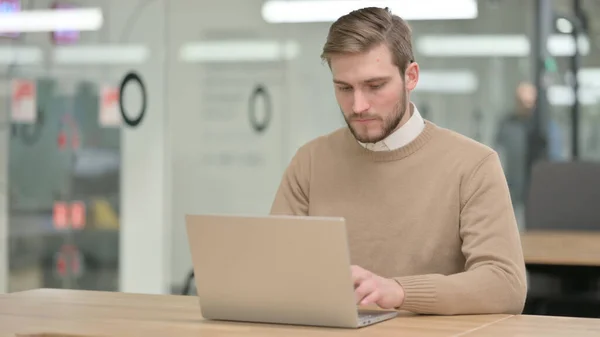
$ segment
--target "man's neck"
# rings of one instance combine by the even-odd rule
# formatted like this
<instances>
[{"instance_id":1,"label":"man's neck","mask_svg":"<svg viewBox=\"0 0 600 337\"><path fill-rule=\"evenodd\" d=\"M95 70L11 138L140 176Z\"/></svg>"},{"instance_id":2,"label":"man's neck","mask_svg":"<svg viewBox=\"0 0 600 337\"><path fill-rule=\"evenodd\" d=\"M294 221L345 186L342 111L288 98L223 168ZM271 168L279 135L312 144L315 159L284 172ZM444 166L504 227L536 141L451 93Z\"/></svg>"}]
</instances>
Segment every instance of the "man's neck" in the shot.
<instances>
[{"instance_id":1,"label":"man's neck","mask_svg":"<svg viewBox=\"0 0 600 337\"><path fill-rule=\"evenodd\" d=\"M394 132L401 128L403 126L410 120L414 113L414 106L410 101L405 109L405 113L404 113L402 118L398 125L394 131Z\"/></svg>"}]
</instances>

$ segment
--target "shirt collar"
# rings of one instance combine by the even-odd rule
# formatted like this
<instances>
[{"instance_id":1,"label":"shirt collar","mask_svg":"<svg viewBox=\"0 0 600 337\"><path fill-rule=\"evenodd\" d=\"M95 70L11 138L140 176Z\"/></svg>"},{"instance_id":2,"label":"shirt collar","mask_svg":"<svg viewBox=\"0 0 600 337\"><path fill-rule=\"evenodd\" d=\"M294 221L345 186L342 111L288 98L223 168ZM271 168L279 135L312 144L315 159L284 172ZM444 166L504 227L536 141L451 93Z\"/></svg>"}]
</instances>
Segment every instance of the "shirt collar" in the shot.
<instances>
[{"instance_id":1,"label":"shirt collar","mask_svg":"<svg viewBox=\"0 0 600 337\"><path fill-rule=\"evenodd\" d=\"M411 102L412 111L412 115L407 122L383 140L376 143L359 143L366 148L373 151L391 151L402 147L408 144L418 137L418 136L425 127L424 120L420 114L416 106Z\"/></svg>"}]
</instances>

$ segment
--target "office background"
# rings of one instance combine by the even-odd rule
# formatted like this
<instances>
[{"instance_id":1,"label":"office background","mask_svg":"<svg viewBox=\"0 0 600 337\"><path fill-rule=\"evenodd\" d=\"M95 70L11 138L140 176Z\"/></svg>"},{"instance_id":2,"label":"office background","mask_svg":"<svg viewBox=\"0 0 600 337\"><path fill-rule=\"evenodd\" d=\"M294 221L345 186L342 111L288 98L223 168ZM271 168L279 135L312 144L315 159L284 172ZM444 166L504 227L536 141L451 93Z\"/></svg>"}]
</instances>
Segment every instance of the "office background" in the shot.
<instances>
[{"instance_id":1,"label":"office background","mask_svg":"<svg viewBox=\"0 0 600 337\"><path fill-rule=\"evenodd\" d=\"M180 293L191 264L184 224L185 213L223 213L266 214L285 167L297 148L308 140L345 125L334 97L329 70L318 58L330 23L268 23L260 13L264 0L193 0L70 1L71 7L100 7L105 21L100 29L73 35L35 32L0 38L0 291L8 292L45 287L60 287L150 293ZM507 0L478 0L476 18L456 20L409 20L414 30L414 51L423 73L412 100L427 119L494 147L500 122L515 109L517 85L524 81L535 83L537 62L535 57L537 1ZM576 47L567 22L558 16L574 17L573 1L547 1L557 16L550 19L552 28L548 48L548 117L558 126L562 159L571 160L572 105L573 101L571 66ZM586 19L580 43L579 159L600 161L600 26L596 19L600 6L596 0L579 1ZM12 87L16 78L34 82L37 117L33 123L11 121ZM110 124L116 110L103 107L107 87L114 94L129 73L140 78L144 90L134 81L126 84L122 105L132 119L146 102L145 115L137 126ZM73 230L57 228L57 213L70 209L85 210L85 227ZM56 1L19 1L24 10L52 8ZM413 1L407 6L415 12L424 5Z\"/></svg>"}]
</instances>

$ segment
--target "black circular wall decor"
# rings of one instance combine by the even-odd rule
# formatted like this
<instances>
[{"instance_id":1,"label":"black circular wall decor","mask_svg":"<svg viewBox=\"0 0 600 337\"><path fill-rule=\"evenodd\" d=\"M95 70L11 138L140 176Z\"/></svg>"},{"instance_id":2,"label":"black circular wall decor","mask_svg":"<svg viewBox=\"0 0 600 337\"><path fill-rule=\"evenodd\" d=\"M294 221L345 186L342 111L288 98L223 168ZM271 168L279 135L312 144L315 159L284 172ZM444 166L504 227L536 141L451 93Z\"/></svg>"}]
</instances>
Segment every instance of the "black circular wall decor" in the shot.
<instances>
[{"instance_id":1,"label":"black circular wall decor","mask_svg":"<svg viewBox=\"0 0 600 337\"><path fill-rule=\"evenodd\" d=\"M121 115L124 121L127 125L132 127L136 127L140 124L144 117L146 112L147 106L147 95L145 86L140 76L136 72L132 71L127 73L121 82L119 92L119 104ZM134 82L138 84L142 93L142 105L139 112L137 117L133 118L129 117L123 104L123 96L125 88L130 82Z\"/></svg>"},{"instance_id":2,"label":"black circular wall decor","mask_svg":"<svg viewBox=\"0 0 600 337\"><path fill-rule=\"evenodd\" d=\"M255 132L259 133L263 133L269 125L272 118L272 104L270 95L267 90L263 85L257 85L254 89L250 97L249 104L249 119L251 126ZM265 102L265 116L263 120L259 121L256 114L256 101L261 95Z\"/></svg>"}]
</instances>

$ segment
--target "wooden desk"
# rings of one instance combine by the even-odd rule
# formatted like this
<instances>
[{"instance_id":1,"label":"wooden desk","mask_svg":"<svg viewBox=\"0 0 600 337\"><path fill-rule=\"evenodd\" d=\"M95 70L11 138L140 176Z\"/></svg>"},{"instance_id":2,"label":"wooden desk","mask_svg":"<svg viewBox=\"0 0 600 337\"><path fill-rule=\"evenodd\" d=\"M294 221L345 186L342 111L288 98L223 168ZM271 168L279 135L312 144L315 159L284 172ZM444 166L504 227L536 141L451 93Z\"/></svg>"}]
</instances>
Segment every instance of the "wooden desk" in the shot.
<instances>
[{"instance_id":1,"label":"wooden desk","mask_svg":"<svg viewBox=\"0 0 600 337\"><path fill-rule=\"evenodd\" d=\"M407 314L401 319L392 320L358 330L326 328L285 326L262 324L218 322L203 320L200 313L197 298L192 296L147 295L43 289L0 296L0 337L6 337L26 333L55 332L75 334L85 336L120 336L124 337L139 336L223 336L308 336L386 336L399 331L405 332L410 336L452 336L510 316L502 315L450 317L421 317Z\"/></svg>"},{"instance_id":2,"label":"wooden desk","mask_svg":"<svg viewBox=\"0 0 600 337\"><path fill-rule=\"evenodd\" d=\"M578 332L593 331L600 332L600 320L572 319L502 315L484 315L447 317L411 315L407 313L398 318L361 329L342 329L208 321L201 318L197 298L190 296L149 295L42 289L0 296L0 337L31 334L50 333L72 334L78 336L119 336L123 337L144 336L195 336L329 336L414 336L419 337L480 336L519 336L525 337L578 335L583 336Z\"/></svg>"},{"instance_id":3,"label":"wooden desk","mask_svg":"<svg viewBox=\"0 0 600 337\"><path fill-rule=\"evenodd\" d=\"M600 232L588 232L556 231L526 231L521 234L521 238L525 261L528 264L564 265L571 266L583 266L600 267Z\"/></svg>"},{"instance_id":4,"label":"wooden desk","mask_svg":"<svg viewBox=\"0 0 600 337\"><path fill-rule=\"evenodd\" d=\"M525 313L534 314L539 313L541 309L546 314L555 314L585 317L597 317L598 310L597 297L592 295L597 293L600 276L600 232L554 231L535 230L522 233L521 238L526 266L530 277L529 290ZM561 290L555 289L555 285L559 286Z\"/></svg>"},{"instance_id":5,"label":"wooden desk","mask_svg":"<svg viewBox=\"0 0 600 337\"><path fill-rule=\"evenodd\" d=\"M549 337L570 336L585 337L600 336L600 319L594 319L561 317L539 316L514 316L507 319L500 321L477 330L465 335L467 337L505 337L514 336L525 337L544 336Z\"/></svg>"}]
</instances>

